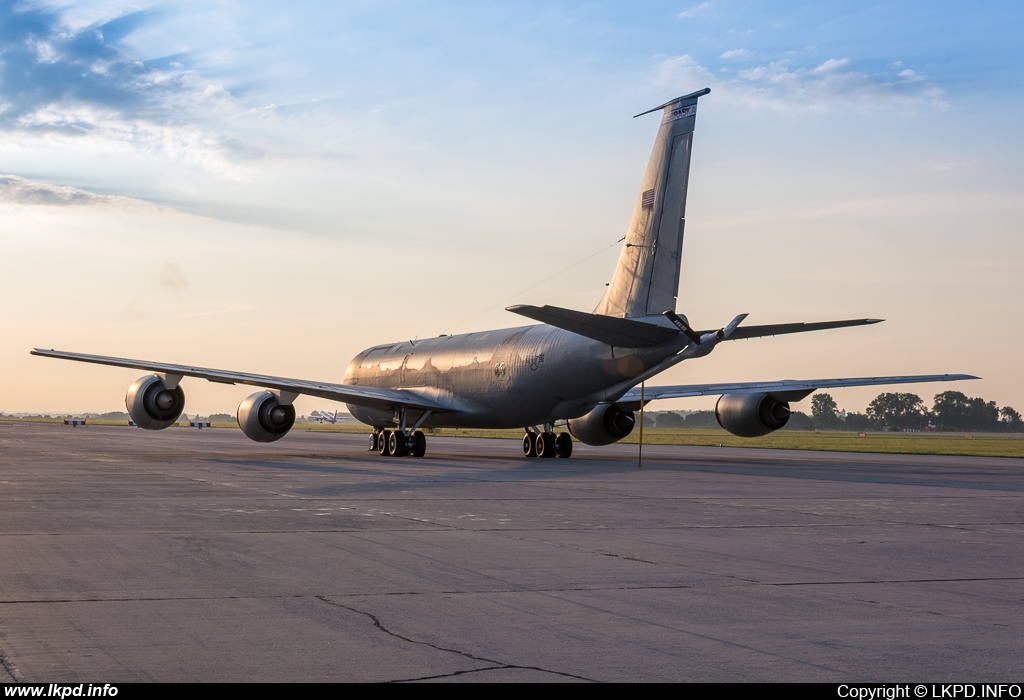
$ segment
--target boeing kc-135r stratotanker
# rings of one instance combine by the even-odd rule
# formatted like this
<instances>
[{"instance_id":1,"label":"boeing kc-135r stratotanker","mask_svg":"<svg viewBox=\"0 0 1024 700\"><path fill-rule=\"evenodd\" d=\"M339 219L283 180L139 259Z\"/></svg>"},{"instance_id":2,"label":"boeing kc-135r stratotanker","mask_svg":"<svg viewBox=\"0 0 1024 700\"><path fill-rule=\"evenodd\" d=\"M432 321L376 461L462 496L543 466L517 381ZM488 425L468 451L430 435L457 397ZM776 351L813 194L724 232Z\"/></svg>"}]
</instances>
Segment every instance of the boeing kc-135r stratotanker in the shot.
<instances>
[{"instance_id":1,"label":"boeing kc-135r stratotanker","mask_svg":"<svg viewBox=\"0 0 1024 700\"><path fill-rule=\"evenodd\" d=\"M801 400L821 388L975 379L969 375L930 375L641 387L641 383L684 360L704 357L723 341L871 324L877 319L743 326L744 313L719 330L694 331L685 316L676 313L692 140L699 98L711 92L707 88L675 99L641 114L664 110L661 123L617 266L605 293L593 314L550 306L512 306L507 309L541 324L388 344L367 349L351 360L341 384L326 383L41 349L31 351L42 356L152 371L131 385L125 398L128 411L138 427L159 431L175 423L184 409L183 377L200 377L212 382L262 387L239 405L236 420L246 436L261 443L278 440L292 428L295 418L294 399L303 394L346 403L352 416L374 428L370 446L388 456L424 455L427 442L421 427L525 428L523 451L527 457L570 457L574 438L590 445L607 445L625 438L635 426L634 412L649 400L720 394L715 411L720 426L738 436L755 437L783 428L790 416L789 402ZM565 422L569 431L554 435L554 427Z\"/></svg>"}]
</instances>

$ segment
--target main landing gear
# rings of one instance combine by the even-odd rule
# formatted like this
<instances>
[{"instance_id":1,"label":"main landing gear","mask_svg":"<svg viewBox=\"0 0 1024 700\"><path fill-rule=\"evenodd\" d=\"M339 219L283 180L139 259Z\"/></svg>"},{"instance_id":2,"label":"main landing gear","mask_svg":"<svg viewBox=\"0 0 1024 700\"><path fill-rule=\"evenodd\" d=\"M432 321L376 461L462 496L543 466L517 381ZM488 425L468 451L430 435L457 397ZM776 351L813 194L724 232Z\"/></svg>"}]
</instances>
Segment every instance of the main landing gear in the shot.
<instances>
[{"instance_id":1,"label":"main landing gear","mask_svg":"<svg viewBox=\"0 0 1024 700\"><path fill-rule=\"evenodd\" d=\"M431 414L430 410L425 411L411 428L407 428L405 407L401 406L395 409L395 421L398 427L394 429L375 427L369 441L369 450L375 450L382 456L403 456L424 457L426 450L426 438L424 434L419 428Z\"/></svg>"},{"instance_id":2,"label":"main landing gear","mask_svg":"<svg viewBox=\"0 0 1024 700\"><path fill-rule=\"evenodd\" d=\"M375 431L369 438L369 450L376 450L381 456L394 456L399 457L403 456L424 457L426 450L426 437L422 431L417 430L407 435L398 430L383 429Z\"/></svg>"},{"instance_id":3,"label":"main landing gear","mask_svg":"<svg viewBox=\"0 0 1024 700\"><path fill-rule=\"evenodd\" d=\"M525 457L548 458L558 457L563 458L569 458L572 453L572 438L566 431L555 435L551 430L551 425L545 425L543 431L527 428L523 440L523 452Z\"/></svg>"}]
</instances>

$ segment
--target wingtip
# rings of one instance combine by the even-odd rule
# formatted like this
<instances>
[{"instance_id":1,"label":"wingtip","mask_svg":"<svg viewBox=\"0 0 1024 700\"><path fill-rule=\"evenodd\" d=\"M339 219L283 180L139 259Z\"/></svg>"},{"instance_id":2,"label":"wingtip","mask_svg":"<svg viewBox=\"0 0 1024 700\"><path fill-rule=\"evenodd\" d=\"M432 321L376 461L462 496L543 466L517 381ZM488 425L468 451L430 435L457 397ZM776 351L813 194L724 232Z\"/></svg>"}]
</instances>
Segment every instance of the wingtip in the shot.
<instances>
[{"instance_id":1,"label":"wingtip","mask_svg":"<svg viewBox=\"0 0 1024 700\"><path fill-rule=\"evenodd\" d=\"M885 319L881 319L869 318L870 319L865 319L864 323L867 324L875 324L880 323L885 321Z\"/></svg>"}]
</instances>

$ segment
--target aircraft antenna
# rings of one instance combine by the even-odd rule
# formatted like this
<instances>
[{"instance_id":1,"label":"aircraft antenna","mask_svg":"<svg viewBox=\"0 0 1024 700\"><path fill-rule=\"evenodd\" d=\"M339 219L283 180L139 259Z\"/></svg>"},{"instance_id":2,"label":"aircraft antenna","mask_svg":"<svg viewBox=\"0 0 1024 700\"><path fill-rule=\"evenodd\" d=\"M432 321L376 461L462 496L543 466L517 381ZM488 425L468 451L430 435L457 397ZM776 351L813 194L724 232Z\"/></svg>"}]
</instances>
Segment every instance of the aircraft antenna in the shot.
<instances>
[{"instance_id":1,"label":"aircraft antenna","mask_svg":"<svg viewBox=\"0 0 1024 700\"><path fill-rule=\"evenodd\" d=\"M553 274L526 288L517 292L471 316L449 327L449 333L453 330L498 307L503 305L528 291L529 291L574 268L624 241L626 237L624 236L616 241L606 246Z\"/></svg>"}]
</instances>

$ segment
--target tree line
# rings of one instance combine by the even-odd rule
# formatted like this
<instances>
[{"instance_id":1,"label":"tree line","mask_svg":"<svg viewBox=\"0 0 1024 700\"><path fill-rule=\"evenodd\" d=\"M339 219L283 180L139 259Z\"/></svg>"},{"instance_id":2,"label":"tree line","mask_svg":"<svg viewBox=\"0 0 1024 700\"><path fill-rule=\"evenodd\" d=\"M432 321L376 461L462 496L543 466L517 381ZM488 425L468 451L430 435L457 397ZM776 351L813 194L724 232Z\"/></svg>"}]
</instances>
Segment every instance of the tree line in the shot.
<instances>
[{"instance_id":1,"label":"tree line","mask_svg":"<svg viewBox=\"0 0 1024 700\"><path fill-rule=\"evenodd\" d=\"M812 395L810 415L795 410L785 428L800 430L893 430L973 432L1024 432L1024 423L1020 414L1010 406L998 407L995 402L976 397L969 397L959 391L946 391L935 395L931 409L926 407L921 397L913 393L887 392L880 394L869 404L864 412L841 412L831 394L821 392ZM683 415L673 412L657 413L654 428L711 428L718 427L713 411L696 411Z\"/></svg>"}]
</instances>

